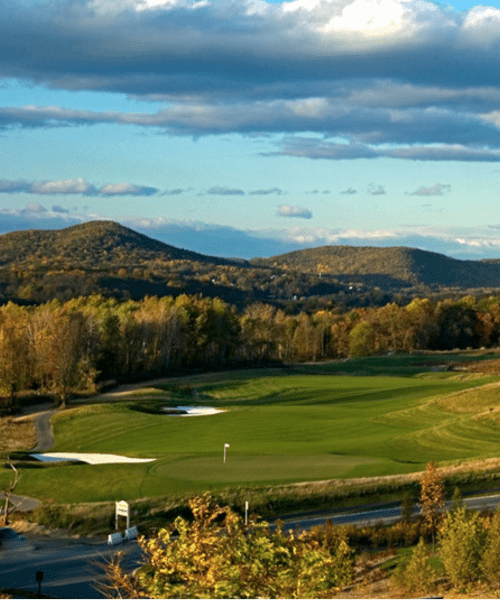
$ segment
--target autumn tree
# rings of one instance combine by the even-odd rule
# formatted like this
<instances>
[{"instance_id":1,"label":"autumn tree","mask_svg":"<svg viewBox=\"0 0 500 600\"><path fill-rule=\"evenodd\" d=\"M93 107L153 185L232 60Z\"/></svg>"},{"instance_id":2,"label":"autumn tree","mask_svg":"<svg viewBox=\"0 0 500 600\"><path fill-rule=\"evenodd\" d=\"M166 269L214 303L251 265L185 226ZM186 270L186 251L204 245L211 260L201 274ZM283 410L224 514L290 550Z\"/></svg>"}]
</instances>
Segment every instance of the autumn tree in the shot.
<instances>
[{"instance_id":1,"label":"autumn tree","mask_svg":"<svg viewBox=\"0 0 500 600\"><path fill-rule=\"evenodd\" d=\"M414 499L412 494L409 490L404 493L401 504L401 518L402 522L407 524L411 523L414 515L415 505Z\"/></svg>"},{"instance_id":2,"label":"autumn tree","mask_svg":"<svg viewBox=\"0 0 500 600\"><path fill-rule=\"evenodd\" d=\"M259 361L270 359L273 355L273 350L275 345L274 332L274 319L276 311L273 306L259 303L251 305L245 309L240 319L241 332L243 345L242 349L245 353L244 358Z\"/></svg>"},{"instance_id":3,"label":"autumn tree","mask_svg":"<svg viewBox=\"0 0 500 600\"><path fill-rule=\"evenodd\" d=\"M416 298L404 308L408 315L407 333L408 337L407 346L409 348L424 349L428 348L432 340L434 340L438 334L438 329L434 304L427 298Z\"/></svg>"},{"instance_id":4,"label":"autumn tree","mask_svg":"<svg viewBox=\"0 0 500 600\"><path fill-rule=\"evenodd\" d=\"M375 331L373 324L365 320L361 320L354 326L349 335L349 352L351 357L358 357L373 354L376 350L376 346L375 342L376 338Z\"/></svg>"},{"instance_id":5,"label":"autumn tree","mask_svg":"<svg viewBox=\"0 0 500 600\"><path fill-rule=\"evenodd\" d=\"M30 338L31 350L33 354L35 375L42 387L47 390L54 392L62 405L66 403L70 389L76 387L83 387L87 388L93 384L96 374L92 364L92 359L90 349L88 345L90 338L85 317L80 311L70 311L56 302L52 302L41 307L34 313L30 323Z\"/></svg>"},{"instance_id":6,"label":"autumn tree","mask_svg":"<svg viewBox=\"0 0 500 600\"><path fill-rule=\"evenodd\" d=\"M476 511L471 511L463 506L453 511L448 512L443 521L443 525L439 537L439 548L445 571L454 586L460 586L477 579L480 572L481 557L486 539L486 534L480 514Z\"/></svg>"},{"instance_id":7,"label":"autumn tree","mask_svg":"<svg viewBox=\"0 0 500 600\"><path fill-rule=\"evenodd\" d=\"M391 583L393 587L407 595L415 597L418 595L423 596L429 594L433 586L432 582L435 577L435 572L429 563L429 553L425 546L423 538L420 538L419 542L413 550L411 557L401 561L398 566L391 579Z\"/></svg>"},{"instance_id":8,"label":"autumn tree","mask_svg":"<svg viewBox=\"0 0 500 600\"><path fill-rule=\"evenodd\" d=\"M9 406L6 407L6 413L12 407L14 400L14 393L27 387L30 376L30 356L28 340L28 319L26 310L10 303L0 309L0 391L7 396Z\"/></svg>"},{"instance_id":9,"label":"autumn tree","mask_svg":"<svg viewBox=\"0 0 500 600\"><path fill-rule=\"evenodd\" d=\"M431 461L427 466L425 471L422 476L420 481L421 487L419 506L422 514L430 527L434 544L436 530L438 521L440 516L440 512L443 507L445 502L443 478L437 469L435 463Z\"/></svg>"},{"instance_id":10,"label":"autumn tree","mask_svg":"<svg viewBox=\"0 0 500 600\"><path fill-rule=\"evenodd\" d=\"M488 524L487 535L487 540L483 554L481 558L481 562L480 566L482 574L485 580L498 591L500 588L500 571L499 567L500 563L500 508L497 507Z\"/></svg>"},{"instance_id":11,"label":"autumn tree","mask_svg":"<svg viewBox=\"0 0 500 600\"><path fill-rule=\"evenodd\" d=\"M145 554L145 563L133 576L125 574L119 564L119 557L107 565L106 570L109 580L108 593L118 594L122 597L176 598L254 598L259 597L284 598L329 597L352 580L353 572L352 552L343 537L328 535L322 543L307 532L284 534L281 525L272 531L268 524L252 518L246 526L240 517L228 507L223 508L214 503L208 495L189 501L193 517L192 523L180 517L167 528L161 530L151 539L141 538L139 542Z\"/></svg>"}]
</instances>

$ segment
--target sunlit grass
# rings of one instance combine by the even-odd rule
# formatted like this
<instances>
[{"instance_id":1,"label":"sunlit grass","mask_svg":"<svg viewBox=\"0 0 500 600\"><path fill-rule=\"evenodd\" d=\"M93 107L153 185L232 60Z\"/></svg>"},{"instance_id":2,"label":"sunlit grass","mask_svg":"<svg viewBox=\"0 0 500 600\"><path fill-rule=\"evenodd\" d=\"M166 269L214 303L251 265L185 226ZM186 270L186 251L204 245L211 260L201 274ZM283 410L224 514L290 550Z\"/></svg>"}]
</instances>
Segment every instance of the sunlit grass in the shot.
<instances>
[{"instance_id":1,"label":"sunlit grass","mask_svg":"<svg viewBox=\"0 0 500 600\"><path fill-rule=\"evenodd\" d=\"M407 473L423 469L429 460L445 463L500 455L500 432L495 405L498 378L450 372L422 372L422 366L414 370L415 357L392 357L384 360L366 359L358 361L356 367L371 368L372 376L338 375L331 365L313 365L324 374L292 373L281 370L240 371L187 378L157 388L137 389L120 402L86 405L69 409L54 416L53 423L57 451L114 453L133 457L156 458L156 462L138 465L68 466L29 470L20 485L25 493L68 502L131 498L214 489L230 485L254 485ZM178 405L209 405L223 407L226 412L204 417L175 417L137 411L138 404L153 408ZM227 462L223 464L223 445L229 443Z\"/></svg>"}]
</instances>

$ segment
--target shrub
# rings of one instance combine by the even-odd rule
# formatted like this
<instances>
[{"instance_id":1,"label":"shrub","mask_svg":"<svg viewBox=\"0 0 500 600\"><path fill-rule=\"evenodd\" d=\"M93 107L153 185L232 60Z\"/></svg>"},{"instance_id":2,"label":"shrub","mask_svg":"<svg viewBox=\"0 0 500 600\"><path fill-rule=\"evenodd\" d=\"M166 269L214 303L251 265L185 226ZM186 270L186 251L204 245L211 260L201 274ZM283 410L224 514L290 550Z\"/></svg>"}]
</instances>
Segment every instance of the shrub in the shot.
<instances>
[{"instance_id":1,"label":"shrub","mask_svg":"<svg viewBox=\"0 0 500 600\"><path fill-rule=\"evenodd\" d=\"M480 515L475 511L469 511L464 506L448 513L444 519L439 538L440 551L445 571L451 582L455 586L460 586L478 579L479 573L479 567L486 534Z\"/></svg>"},{"instance_id":2,"label":"shrub","mask_svg":"<svg viewBox=\"0 0 500 600\"><path fill-rule=\"evenodd\" d=\"M434 571L429 564L429 553L425 546L424 539L420 538L419 542L415 548L411 557L400 562L391 580L391 584L395 587L400 588L405 594L414 595L424 595L429 593L433 587Z\"/></svg>"},{"instance_id":3,"label":"shrub","mask_svg":"<svg viewBox=\"0 0 500 600\"><path fill-rule=\"evenodd\" d=\"M179 516L169 528L160 530L157 535L149 539L141 538L139 542L145 553L145 563L133 577L125 575L119 566L119 558L110 562L106 570L109 581L108 592L119 593L120 597L177 598L235 598L274 597L297 598L330 597L342 587L352 581L353 573L352 551L344 539L344 534L336 528L329 528L321 542L308 532L285 534L280 526L271 532L267 523L251 520L247 528L231 508L218 506L208 495L189 501L194 521L189 522Z\"/></svg>"},{"instance_id":4,"label":"shrub","mask_svg":"<svg viewBox=\"0 0 500 600\"><path fill-rule=\"evenodd\" d=\"M482 557L481 564L481 571L485 580L491 585L500 590L500 508L497 508L494 513L491 519L485 550Z\"/></svg>"}]
</instances>

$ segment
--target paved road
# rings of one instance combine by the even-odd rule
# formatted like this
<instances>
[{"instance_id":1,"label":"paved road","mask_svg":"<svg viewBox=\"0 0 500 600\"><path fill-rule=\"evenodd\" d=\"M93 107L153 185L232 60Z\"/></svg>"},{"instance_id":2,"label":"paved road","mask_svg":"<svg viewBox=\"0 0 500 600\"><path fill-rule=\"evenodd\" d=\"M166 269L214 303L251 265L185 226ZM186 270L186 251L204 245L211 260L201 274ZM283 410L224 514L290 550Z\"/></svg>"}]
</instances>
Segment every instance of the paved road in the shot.
<instances>
[{"instance_id":1,"label":"paved road","mask_svg":"<svg viewBox=\"0 0 500 600\"><path fill-rule=\"evenodd\" d=\"M284 529L296 528L299 529L309 529L312 527L325 524L326 520L330 519L336 525L347 524L365 525L380 522L388 524L398 521L401 517L401 506L397 506L360 512L344 513L333 512L309 517L302 517L291 519L286 519ZM486 508L493 509L500 504L500 495L486 496L463 498L464 503L469 508L477 510L482 510ZM445 509L451 508L452 502L446 502ZM418 515L420 511L416 507L414 515Z\"/></svg>"},{"instance_id":2,"label":"paved road","mask_svg":"<svg viewBox=\"0 0 500 600\"><path fill-rule=\"evenodd\" d=\"M38 508L41 504L40 500L24 496L15 495L13 494L10 499L11 504L17 505L16 511L21 512L27 512ZM3 491L0 491L0 513L2 515L5 501L5 495Z\"/></svg>"},{"instance_id":3,"label":"paved road","mask_svg":"<svg viewBox=\"0 0 500 600\"><path fill-rule=\"evenodd\" d=\"M37 414L34 421L37 444L33 449L33 452L44 452L50 450L54 444L54 440L50 420L56 410L48 410ZM40 501L36 499L28 497L16 495L11 495L11 503L17 505L16 511L25 512L33 510L37 508L41 505ZM0 514L3 513L5 495L3 491L0 491Z\"/></svg>"},{"instance_id":4,"label":"paved road","mask_svg":"<svg viewBox=\"0 0 500 600\"><path fill-rule=\"evenodd\" d=\"M18 534L9 528L0 528L0 588L12 588L36 593L38 588L35 578L36 571L43 571L42 593L57 598L104 598L103 594L96 589L96 581L104 581L104 573L96 564L106 560L119 549L123 551L125 556L123 564L128 571L138 566L141 556L141 550L135 541L128 542L119 546L111 547L104 543L86 543L81 541L34 538L27 538Z\"/></svg>"},{"instance_id":5,"label":"paved road","mask_svg":"<svg viewBox=\"0 0 500 600\"><path fill-rule=\"evenodd\" d=\"M51 449L54 444L54 440L50 420L53 414L58 411L54 410L48 410L37 415L34 421L37 444L33 449L33 452L45 452Z\"/></svg>"},{"instance_id":6,"label":"paved road","mask_svg":"<svg viewBox=\"0 0 500 600\"><path fill-rule=\"evenodd\" d=\"M99 579L103 580L103 573L96 566L95 562L101 562L118 550L125 552L124 567L130 571L141 562L141 552L137 542L128 542L119 546L111 547L104 543L94 543L66 539L62 540L20 536L8 528L0 528L0 587L19 589L34 592L38 591L34 573L40 570L44 572L43 593L58 598L102 598L103 596L95 587L95 582ZM355 513L342 514L334 513L285 521L285 529L297 527L307 529L316 525L322 525L329 517L336 524L350 523L359 525L381 521L388 523L396 521L400 518L400 506ZM493 508L500 503L500 495L465 498L464 502L471 508L482 509L488 507Z\"/></svg>"}]
</instances>

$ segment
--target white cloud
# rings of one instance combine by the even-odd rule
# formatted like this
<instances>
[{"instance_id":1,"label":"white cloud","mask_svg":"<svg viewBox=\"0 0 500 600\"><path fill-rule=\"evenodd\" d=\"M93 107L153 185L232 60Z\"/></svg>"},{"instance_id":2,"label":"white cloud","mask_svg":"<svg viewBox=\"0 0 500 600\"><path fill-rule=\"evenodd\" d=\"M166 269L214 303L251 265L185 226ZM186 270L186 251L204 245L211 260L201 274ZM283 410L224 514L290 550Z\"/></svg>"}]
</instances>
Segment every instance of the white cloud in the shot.
<instances>
[{"instance_id":1,"label":"white cloud","mask_svg":"<svg viewBox=\"0 0 500 600\"><path fill-rule=\"evenodd\" d=\"M55 213L65 214L69 214L69 209L67 209L59 205L53 205L52 207L52 211Z\"/></svg>"},{"instance_id":2,"label":"white cloud","mask_svg":"<svg viewBox=\"0 0 500 600\"><path fill-rule=\"evenodd\" d=\"M449 193L451 189L451 185L447 184L437 183L428 187L422 186L413 192L407 193L408 195L425 196L441 196L445 194L445 193Z\"/></svg>"},{"instance_id":3,"label":"white cloud","mask_svg":"<svg viewBox=\"0 0 500 600\"><path fill-rule=\"evenodd\" d=\"M141 186L129 183L119 183L117 184L106 184L99 189L99 194L106 196L121 196L125 195L142 196L151 196L157 193L159 189L146 186Z\"/></svg>"},{"instance_id":4,"label":"white cloud","mask_svg":"<svg viewBox=\"0 0 500 600\"><path fill-rule=\"evenodd\" d=\"M477 47L481 47L487 49L500 40L500 11L496 8L484 6L476 6L469 10L462 26L462 32L466 41L467 42Z\"/></svg>"},{"instance_id":5,"label":"white cloud","mask_svg":"<svg viewBox=\"0 0 500 600\"><path fill-rule=\"evenodd\" d=\"M249 195L265 195L274 194L279 195L283 194L283 190L279 188L275 187L274 188L253 190L249 192Z\"/></svg>"},{"instance_id":6,"label":"white cloud","mask_svg":"<svg viewBox=\"0 0 500 600\"><path fill-rule=\"evenodd\" d=\"M362 158L373 158L382 157L407 160L422 161L437 161L496 162L500 161L500 148L494 148L471 146L463 144L433 144L395 145L391 147L360 143L344 143L332 142L312 137L288 136L281 141L281 150L261 154L265 156L288 156L300 158L335 160L352 160Z\"/></svg>"},{"instance_id":7,"label":"white cloud","mask_svg":"<svg viewBox=\"0 0 500 600\"><path fill-rule=\"evenodd\" d=\"M103 186L98 190L95 186L90 184L82 178L77 179L33 182L29 182L20 180L0 180L0 193L12 193L23 192L31 194L46 195L73 195L77 194L86 195L119 196L125 195L144 196L151 196L157 194L159 190L153 187L137 185L129 183L107 184ZM183 190L174 190L165 192L166 195L181 193Z\"/></svg>"},{"instance_id":8,"label":"white cloud","mask_svg":"<svg viewBox=\"0 0 500 600\"><path fill-rule=\"evenodd\" d=\"M95 188L89 184L82 178L74 180L50 181L36 182L30 185L29 192L36 194L84 194L95 193Z\"/></svg>"},{"instance_id":9,"label":"white cloud","mask_svg":"<svg viewBox=\"0 0 500 600\"><path fill-rule=\"evenodd\" d=\"M385 195L386 193L384 186L379 184L380 185L370 184L367 189L367 193L371 195Z\"/></svg>"},{"instance_id":10,"label":"white cloud","mask_svg":"<svg viewBox=\"0 0 500 600\"><path fill-rule=\"evenodd\" d=\"M48 210L41 205L37 203L32 202L28 204L26 208L26 212L33 213L46 213L47 211Z\"/></svg>"},{"instance_id":11,"label":"white cloud","mask_svg":"<svg viewBox=\"0 0 500 600\"><path fill-rule=\"evenodd\" d=\"M240 196L245 194L244 190L239 189L235 188L229 188L217 186L214 186L207 191L207 194L214 195L236 195Z\"/></svg>"},{"instance_id":12,"label":"white cloud","mask_svg":"<svg viewBox=\"0 0 500 600\"><path fill-rule=\"evenodd\" d=\"M414 11L404 3L397 0L356 0L344 7L341 15L335 16L325 25L321 29L326 33L340 32L344 31L355 32L367 37L386 35L393 35L404 31L408 32L408 26L412 23Z\"/></svg>"},{"instance_id":13,"label":"white cloud","mask_svg":"<svg viewBox=\"0 0 500 600\"><path fill-rule=\"evenodd\" d=\"M297 206L284 205L280 205L278 209L278 216L285 217L292 217L310 219L313 217L312 212L308 209L303 207Z\"/></svg>"},{"instance_id":14,"label":"white cloud","mask_svg":"<svg viewBox=\"0 0 500 600\"><path fill-rule=\"evenodd\" d=\"M16 181L6 180L0 180L0 193L9 193L28 192L30 187L28 183L20 180Z\"/></svg>"}]
</instances>

